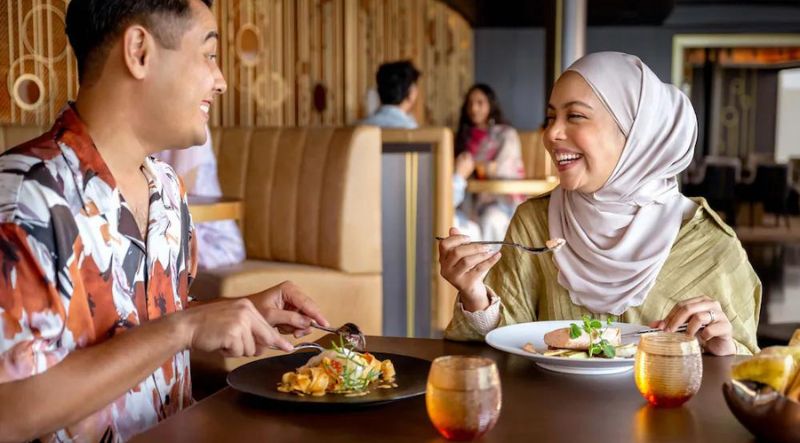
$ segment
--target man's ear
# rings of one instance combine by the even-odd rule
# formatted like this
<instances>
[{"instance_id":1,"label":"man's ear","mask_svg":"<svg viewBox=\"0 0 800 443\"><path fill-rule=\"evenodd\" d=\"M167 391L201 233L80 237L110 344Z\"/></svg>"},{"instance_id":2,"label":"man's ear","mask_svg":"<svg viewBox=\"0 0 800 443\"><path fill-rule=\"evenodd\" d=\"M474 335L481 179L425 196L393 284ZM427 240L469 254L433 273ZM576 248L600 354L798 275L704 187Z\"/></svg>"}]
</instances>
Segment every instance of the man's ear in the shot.
<instances>
[{"instance_id":1,"label":"man's ear","mask_svg":"<svg viewBox=\"0 0 800 443\"><path fill-rule=\"evenodd\" d=\"M124 62L129 72L135 79L140 80L145 78L149 70L154 49L154 40L152 36L143 26L138 25L134 25L127 28L124 32L122 40Z\"/></svg>"}]
</instances>

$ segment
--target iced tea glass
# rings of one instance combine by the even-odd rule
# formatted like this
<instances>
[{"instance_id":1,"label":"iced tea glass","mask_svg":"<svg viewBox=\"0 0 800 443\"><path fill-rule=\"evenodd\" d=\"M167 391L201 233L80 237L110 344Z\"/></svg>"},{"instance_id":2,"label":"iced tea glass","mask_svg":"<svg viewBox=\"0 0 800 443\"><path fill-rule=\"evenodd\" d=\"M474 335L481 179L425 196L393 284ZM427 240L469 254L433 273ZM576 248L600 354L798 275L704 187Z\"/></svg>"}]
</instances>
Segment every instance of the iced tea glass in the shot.
<instances>
[{"instance_id":1,"label":"iced tea glass","mask_svg":"<svg viewBox=\"0 0 800 443\"><path fill-rule=\"evenodd\" d=\"M651 405L663 407L673 407L682 405L698 392L701 385L703 371L701 350L697 339L682 333L659 332L642 335L635 358L635 381L638 389L643 396Z\"/></svg>"},{"instance_id":2,"label":"iced tea glass","mask_svg":"<svg viewBox=\"0 0 800 443\"><path fill-rule=\"evenodd\" d=\"M492 429L496 423L501 409L501 385L496 365L491 359L474 356L444 356L436 359L432 364L427 381L426 404L429 418L441 435L450 440L470 440L479 438Z\"/></svg>"}]
</instances>

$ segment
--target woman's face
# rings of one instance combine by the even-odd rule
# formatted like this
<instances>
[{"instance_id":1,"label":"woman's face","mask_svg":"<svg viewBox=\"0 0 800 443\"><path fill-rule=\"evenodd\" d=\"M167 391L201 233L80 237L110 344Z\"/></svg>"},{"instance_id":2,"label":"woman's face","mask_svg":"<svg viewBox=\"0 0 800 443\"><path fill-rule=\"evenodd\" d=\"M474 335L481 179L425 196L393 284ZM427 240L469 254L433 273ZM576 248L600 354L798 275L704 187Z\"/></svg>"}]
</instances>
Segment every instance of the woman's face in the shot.
<instances>
[{"instance_id":1,"label":"woman's face","mask_svg":"<svg viewBox=\"0 0 800 443\"><path fill-rule=\"evenodd\" d=\"M588 193L596 192L608 181L621 156L626 140L611 114L596 95L589 84L578 74L572 71L568 71L559 78L553 89L547 111L547 126L543 135L543 142L559 172L560 184L563 189Z\"/></svg>"},{"instance_id":2,"label":"woman's face","mask_svg":"<svg viewBox=\"0 0 800 443\"><path fill-rule=\"evenodd\" d=\"M478 126L487 125L490 112L490 106L488 98L481 90L475 89L467 96L467 110L468 116L473 125Z\"/></svg>"}]
</instances>

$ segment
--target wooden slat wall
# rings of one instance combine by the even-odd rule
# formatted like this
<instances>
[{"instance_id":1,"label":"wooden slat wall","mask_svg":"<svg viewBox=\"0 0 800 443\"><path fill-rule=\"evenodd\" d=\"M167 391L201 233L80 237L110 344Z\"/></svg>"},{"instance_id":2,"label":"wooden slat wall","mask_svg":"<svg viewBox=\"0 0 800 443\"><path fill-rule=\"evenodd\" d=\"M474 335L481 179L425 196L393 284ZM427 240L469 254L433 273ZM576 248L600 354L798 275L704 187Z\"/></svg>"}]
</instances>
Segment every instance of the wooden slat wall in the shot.
<instances>
[{"instance_id":1,"label":"wooden slat wall","mask_svg":"<svg viewBox=\"0 0 800 443\"><path fill-rule=\"evenodd\" d=\"M212 9L219 20L221 38L219 63L229 85L227 94L218 101L212 114L212 124L218 126L293 126L351 124L366 116L367 92L375 87L375 72L382 62L410 58L422 72L420 101L415 110L418 121L428 125L455 125L463 93L473 81L473 49L472 30L462 17L437 0L216 0ZM77 93L76 63L63 35L65 0L0 0L0 28L7 28L0 41L0 124L48 124L68 99L74 99ZM44 86L44 100L35 110L25 110L15 102L12 92L14 83L23 73L35 76ZM314 92L318 84L324 92L324 110L316 110ZM258 42L253 54L241 50L243 41Z\"/></svg>"}]
</instances>

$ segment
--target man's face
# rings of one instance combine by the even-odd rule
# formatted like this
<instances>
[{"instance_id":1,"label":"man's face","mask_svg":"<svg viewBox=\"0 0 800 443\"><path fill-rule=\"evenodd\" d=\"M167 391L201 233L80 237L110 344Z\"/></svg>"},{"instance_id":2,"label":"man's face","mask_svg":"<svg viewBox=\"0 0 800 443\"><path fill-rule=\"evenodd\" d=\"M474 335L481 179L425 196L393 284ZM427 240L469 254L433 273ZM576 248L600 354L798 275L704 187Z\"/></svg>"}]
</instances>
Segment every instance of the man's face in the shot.
<instances>
[{"instance_id":1,"label":"man's face","mask_svg":"<svg viewBox=\"0 0 800 443\"><path fill-rule=\"evenodd\" d=\"M224 92L227 86L217 63L218 32L215 18L207 6L198 0L192 0L189 21L177 47L171 50L157 45L153 60L152 75L147 76L142 102L149 112L144 117L148 130L157 135L159 148L182 148L203 144L205 140L210 108L216 96Z\"/></svg>"}]
</instances>

